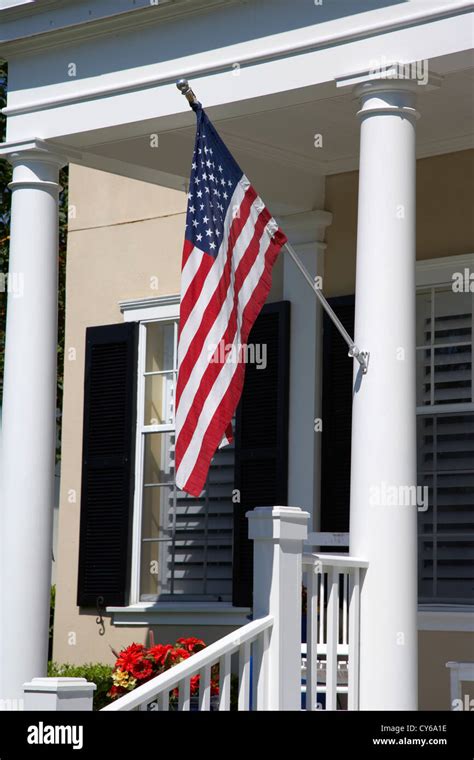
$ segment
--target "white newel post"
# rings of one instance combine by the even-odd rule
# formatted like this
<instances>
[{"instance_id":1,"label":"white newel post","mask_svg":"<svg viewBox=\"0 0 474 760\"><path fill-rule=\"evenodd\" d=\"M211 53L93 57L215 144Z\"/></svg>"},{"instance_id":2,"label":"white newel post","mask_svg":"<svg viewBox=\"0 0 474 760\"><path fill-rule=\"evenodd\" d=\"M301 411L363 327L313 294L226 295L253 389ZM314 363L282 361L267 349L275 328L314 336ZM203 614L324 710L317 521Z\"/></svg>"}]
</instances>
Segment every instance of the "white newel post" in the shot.
<instances>
[{"instance_id":1,"label":"white newel post","mask_svg":"<svg viewBox=\"0 0 474 760\"><path fill-rule=\"evenodd\" d=\"M253 605L254 619L272 614L274 620L267 660L269 687L267 710L301 710L301 619L302 559L303 543L306 539L309 514L298 508L276 506L257 508L247 514L249 522L249 536L254 542L254 594Z\"/></svg>"},{"instance_id":2,"label":"white newel post","mask_svg":"<svg viewBox=\"0 0 474 760\"><path fill-rule=\"evenodd\" d=\"M54 491L56 391L58 213L58 171L67 159L49 151L41 140L15 145L3 145L0 154L13 164L11 227L2 429L2 474L0 596L0 698L10 700L22 697L22 685L33 678L46 675L47 661Z\"/></svg>"},{"instance_id":3,"label":"white newel post","mask_svg":"<svg viewBox=\"0 0 474 760\"><path fill-rule=\"evenodd\" d=\"M417 508L406 503L407 487L416 486L415 350L415 164L416 82L388 80L373 81L358 85L356 92L361 101L360 166L358 212L355 341L360 348L370 352L368 375L362 376L355 362L352 431L350 553L369 561L369 566L361 589L360 709L417 710Z\"/></svg>"},{"instance_id":4,"label":"white newel post","mask_svg":"<svg viewBox=\"0 0 474 760\"><path fill-rule=\"evenodd\" d=\"M97 688L96 684L89 682L84 678L58 677L60 678L34 678L31 682L23 684L24 698L24 710L29 711L92 711L94 692Z\"/></svg>"}]
</instances>

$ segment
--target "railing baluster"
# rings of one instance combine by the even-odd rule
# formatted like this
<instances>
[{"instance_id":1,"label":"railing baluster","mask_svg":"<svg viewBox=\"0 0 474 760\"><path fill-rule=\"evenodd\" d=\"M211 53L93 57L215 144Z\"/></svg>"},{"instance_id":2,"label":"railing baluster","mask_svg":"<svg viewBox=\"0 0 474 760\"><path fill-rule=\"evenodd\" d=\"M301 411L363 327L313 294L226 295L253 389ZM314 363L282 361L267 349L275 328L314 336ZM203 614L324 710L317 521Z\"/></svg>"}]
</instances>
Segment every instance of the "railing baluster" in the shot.
<instances>
[{"instance_id":1,"label":"railing baluster","mask_svg":"<svg viewBox=\"0 0 474 760\"><path fill-rule=\"evenodd\" d=\"M169 691L164 691L159 694L157 698L158 706L158 710L161 711L169 711Z\"/></svg>"},{"instance_id":2,"label":"railing baluster","mask_svg":"<svg viewBox=\"0 0 474 760\"><path fill-rule=\"evenodd\" d=\"M349 647L348 670L348 710L358 710L359 702L359 635L360 597L360 572L359 568L353 568L350 574L349 618Z\"/></svg>"},{"instance_id":3,"label":"railing baluster","mask_svg":"<svg viewBox=\"0 0 474 760\"><path fill-rule=\"evenodd\" d=\"M199 711L210 711L210 701L211 687L210 683L211 675L211 666L207 665L200 671L199 688Z\"/></svg>"},{"instance_id":4,"label":"railing baluster","mask_svg":"<svg viewBox=\"0 0 474 760\"><path fill-rule=\"evenodd\" d=\"M254 644L253 667L253 710L263 711L268 709L268 651L270 636L269 630L265 630L257 639Z\"/></svg>"},{"instance_id":5,"label":"railing baluster","mask_svg":"<svg viewBox=\"0 0 474 760\"><path fill-rule=\"evenodd\" d=\"M344 571L343 576L343 599L342 612L343 616L342 625L342 639L341 643L346 646L348 642L348 609L349 587L349 572Z\"/></svg>"},{"instance_id":6,"label":"railing baluster","mask_svg":"<svg viewBox=\"0 0 474 760\"><path fill-rule=\"evenodd\" d=\"M316 573L313 567L308 574L307 607L307 651L306 674L306 710L312 711L316 709L317 697L317 659L318 629L318 603L319 573Z\"/></svg>"},{"instance_id":7,"label":"railing baluster","mask_svg":"<svg viewBox=\"0 0 474 760\"><path fill-rule=\"evenodd\" d=\"M239 649L239 681L238 704L238 711L249 711L249 697L250 675L250 642L244 642Z\"/></svg>"},{"instance_id":8,"label":"railing baluster","mask_svg":"<svg viewBox=\"0 0 474 760\"><path fill-rule=\"evenodd\" d=\"M178 708L179 711L190 711L190 677L186 677L184 680L179 683L179 687Z\"/></svg>"},{"instance_id":9,"label":"railing baluster","mask_svg":"<svg viewBox=\"0 0 474 760\"><path fill-rule=\"evenodd\" d=\"M329 576L327 619L327 644L326 667L326 710L337 710L337 647L339 638L338 631L339 603L339 569L332 566Z\"/></svg>"},{"instance_id":10,"label":"railing baluster","mask_svg":"<svg viewBox=\"0 0 474 760\"><path fill-rule=\"evenodd\" d=\"M219 665L219 711L230 711L231 680L231 656L228 652L220 658Z\"/></svg>"},{"instance_id":11,"label":"railing baluster","mask_svg":"<svg viewBox=\"0 0 474 760\"><path fill-rule=\"evenodd\" d=\"M320 589L319 593L320 611L319 638L319 644L326 644L325 633L325 619L326 615L325 606L325 573L322 568L320 575Z\"/></svg>"}]
</instances>

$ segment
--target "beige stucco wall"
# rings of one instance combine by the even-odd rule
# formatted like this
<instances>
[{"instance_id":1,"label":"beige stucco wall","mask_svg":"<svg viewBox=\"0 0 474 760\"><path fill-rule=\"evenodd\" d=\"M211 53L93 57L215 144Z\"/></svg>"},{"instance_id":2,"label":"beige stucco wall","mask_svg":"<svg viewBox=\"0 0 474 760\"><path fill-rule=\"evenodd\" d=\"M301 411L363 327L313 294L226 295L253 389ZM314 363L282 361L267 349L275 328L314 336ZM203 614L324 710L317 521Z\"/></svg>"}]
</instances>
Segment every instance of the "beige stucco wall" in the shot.
<instances>
[{"instance_id":1,"label":"beige stucco wall","mask_svg":"<svg viewBox=\"0 0 474 760\"><path fill-rule=\"evenodd\" d=\"M450 710L450 686L449 671L446 667L446 663L450 661L463 662L474 662L474 634L470 632L432 631L420 631L419 636L419 708L423 710ZM474 683L462 683L462 696L469 695L470 699L474 699Z\"/></svg>"},{"instance_id":2,"label":"beige stucco wall","mask_svg":"<svg viewBox=\"0 0 474 760\"><path fill-rule=\"evenodd\" d=\"M70 202L75 210L75 218L71 219L68 247L66 353L61 492L59 530L54 657L59 662L114 661L110 646L116 649L133 641L144 641L148 629L139 627L113 627L105 617L106 635L100 636L95 611L78 611L76 604L80 495L85 330L87 326L117 322L122 319L118 304L119 300L178 293L185 204L184 194L133 180L71 166L70 177ZM474 150L419 160L417 175L417 258L424 259L474 252L474 235L471 209L474 168ZM325 289L329 296L354 293L357 210L357 172L331 176L327 179L325 208L333 213L333 222L327 233ZM445 665L448 660L473 660L474 639L471 634L450 632L420 632L420 706L424 709L447 709L449 702L449 680ZM230 630L215 626L163 626L154 630L156 641L172 641L179 635L193 634L211 642ZM281 297L281 262L275 278L271 299ZM76 358L67 359L69 349L75 349ZM158 277L158 290L153 289Z\"/></svg>"},{"instance_id":3,"label":"beige stucco wall","mask_svg":"<svg viewBox=\"0 0 474 760\"><path fill-rule=\"evenodd\" d=\"M474 179L474 150L470 150L418 160L417 165L417 260L465 254L474 252L474 219L472 211ZM324 284L325 294L331 296L351 294L355 292L355 275L358 185L358 172L351 172L327 177L325 208L333 213L332 225L328 229L326 237L327 243Z\"/></svg>"},{"instance_id":4,"label":"beige stucco wall","mask_svg":"<svg viewBox=\"0 0 474 760\"><path fill-rule=\"evenodd\" d=\"M119 307L120 300L179 293L179 279L186 198L184 193L98 171L70 165L70 198L71 214L68 239L66 343L64 377L65 387L63 415L61 484L56 584L57 588L53 656L57 662L83 663L87 661L114 662L110 647L117 649L133 641L144 641L148 629L139 627L111 627L109 616L104 618L106 633L100 637L95 611L79 611L76 605L80 511L81 465L85 330L87 326L116 323L123 320ZM231 629L220 627L183 627L177 630L165 625L165 630L155 630L155 641L169 641L187 633L213 641Z\"/></svg>"}]
</instances>

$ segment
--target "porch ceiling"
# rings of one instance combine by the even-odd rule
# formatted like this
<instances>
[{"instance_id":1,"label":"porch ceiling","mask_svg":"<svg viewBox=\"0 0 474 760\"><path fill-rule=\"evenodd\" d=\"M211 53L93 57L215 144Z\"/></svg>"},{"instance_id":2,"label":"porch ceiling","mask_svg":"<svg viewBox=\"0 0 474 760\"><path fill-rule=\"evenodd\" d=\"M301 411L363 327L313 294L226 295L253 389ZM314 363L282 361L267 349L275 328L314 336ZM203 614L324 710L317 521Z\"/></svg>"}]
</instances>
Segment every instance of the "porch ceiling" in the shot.
<instances>
[{"instance_id":1,"label":"porch ceiling","mask_svg":"<svg viewBox=\"0 0 474 760\"><path fill-rule=\"evenodd\" d=\"M337 90L335 84L321 86L300 91L300 103L297 99L289 105L279 103L273 98L261 99L255 108L245 108L247 113L220 117L223 109L208 109L219 131L243 168L265 197L274 200L276 214L311 208L316 199L318 182L326 175L358 169L359 125L356 116L357 104L350 91ZM144 179L183 189L188 175L194 137L194 115L189 111L186 126L160 131L160 121L144 124L142 133L128 138L114 139L113 129L107 131L107 141L85 143L88 134L83 134L79 148L87 153L86 164L98 160L97 166L121 173L121 166L135 167L138 177L142 169ZM419 158L473 147L473 103L474 69L447 74L439 88L429 91L420 84L418 98L418 109L421 115L417 128L417 154ZM315 135L322 135L322 147L315 147ZM158 147L153 147L152 136L158 134Z\"/></svg>"}]
</instances>

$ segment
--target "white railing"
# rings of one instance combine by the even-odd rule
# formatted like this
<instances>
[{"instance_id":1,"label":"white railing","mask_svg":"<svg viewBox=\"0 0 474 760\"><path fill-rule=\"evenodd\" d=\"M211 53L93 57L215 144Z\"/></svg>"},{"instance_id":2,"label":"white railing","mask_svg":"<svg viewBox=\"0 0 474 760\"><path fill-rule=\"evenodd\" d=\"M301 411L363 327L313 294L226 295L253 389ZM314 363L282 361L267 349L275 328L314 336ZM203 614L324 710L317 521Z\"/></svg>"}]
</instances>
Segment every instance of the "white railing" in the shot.
<instances>
[{"instance_id":1,"label":"white railing","mask_svg":"<svg viewBox=\"0 0 474 760\"><path fill-rule=\"evenodd\" d=\"M343 554L310 553L303 555L303 569L307 577L307 644L302 646L302 671L306 710L320 709L322 704L320 695L325 694L325 710L345 709L358 710L360 590L363 571L369 566L366 561Z\"/></svg>"},{"instance_id":2,"label":"white railing","mask_svg":"<svg viewBox=\"0 0 474 760\"><path fill-rule=\"evenodd\" d=\"M344 554L312 553L303 546L308 537L309 514L297 507L259 507L248 513L250 538L254 543L253 621L229 634L105 707L103 711L140 710L167 711L173 709L180 711L217 709L223 711L231 710L231 686L236 689L232 694L232 708L240 710L301 711L303 690L307 709L313 711L324 698L326 710L358 709L360 590L367 562ZM41 679L41 684L25 684L25 692L36 709L54 709L49 691L58 694L66 690L69 699L73 691L80 696L88 685L77 679ZM307 646L301 643L303 573L307 587ZM327 534L310 534L310 540L322 545L327 544ZM92 695L90 691L87 700L82 699L80 709L92 709ZM333 545L347 544L347 536L341 534Z\"/></svg>"},{"instance_id":3,"label":"white railing","mask_svg":"<svg viewBox=\"0 0 474 760\"><path fill-rule=\"evenodd\" d=\"M104 708L103 711L140 710L166 711L175 706L178 711L189 711L191 704L191 679L199 675L199 691L197 709L201 711L209 711L211 707L211 681L213 668L218 667L218 710L230 711L231 685L231 657L238 654L238 693L237 710L248 711L252 703L252 709L263 710L267 709L268 683L268 651L270 636L273 625L273 617L269 615L244 625L236 631L229 634L139 687ZM250 672L252 660L252 695Z\"/></svg>"}]
</instances>

